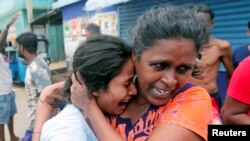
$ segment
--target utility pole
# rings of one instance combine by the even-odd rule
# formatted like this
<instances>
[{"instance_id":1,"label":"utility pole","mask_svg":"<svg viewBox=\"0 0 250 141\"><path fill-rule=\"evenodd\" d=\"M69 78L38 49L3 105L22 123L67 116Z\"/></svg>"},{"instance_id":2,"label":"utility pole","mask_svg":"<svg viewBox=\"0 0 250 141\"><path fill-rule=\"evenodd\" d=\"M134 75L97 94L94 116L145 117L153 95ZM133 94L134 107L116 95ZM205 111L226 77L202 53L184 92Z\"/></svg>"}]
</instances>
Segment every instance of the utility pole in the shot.
<instances>
[{"instance_id":1,"label":"utility pole","mask_svg":"<svg viewBox=\"0 0 250 141\"><path fill-rule=\"evenodd\" d=\"M31 29L30 24L33 19L33 11L32 4L32 0L26 0L27 16L28 18L28 27L30 31Z\"/></svg>"}]
</instances>

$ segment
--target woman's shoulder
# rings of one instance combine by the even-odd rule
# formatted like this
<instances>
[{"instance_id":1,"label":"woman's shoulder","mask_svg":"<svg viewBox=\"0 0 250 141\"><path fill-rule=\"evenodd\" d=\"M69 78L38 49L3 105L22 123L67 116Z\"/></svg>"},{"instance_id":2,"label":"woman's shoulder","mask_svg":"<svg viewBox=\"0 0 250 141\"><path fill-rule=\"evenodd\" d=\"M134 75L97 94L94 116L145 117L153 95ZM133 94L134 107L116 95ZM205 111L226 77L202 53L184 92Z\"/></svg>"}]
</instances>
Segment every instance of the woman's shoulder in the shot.
<instances>
[{"instance_id":1,"label":"woman's shoulder","mask_svg":"<svg viewBox=\"0 0 250 141\"><path fill-rule=\"evenodd\" d=\"M201 87L200 86L192 85L192 86L187 88L183 91L179 93L171 100L165 105L165 109L163 114L162 115L160 120L160 124L166 124L164 125L171 124L177 125L179 126L188 129L206 139L207 135L207 126L211 120L212 116L212 108L211 99L207 91Z\"/></svg>"},{"instance_id":2,"label":"woman's shoulder","mask_svg":"<svg viewBox=\"0 0 250 141\"><path fill-rule=\"evenodd\" d=\"M177 100L200 100L198 99L202 100L201 99L203 100L210 101L211 99L209 94L208 91L201 87L191 83L191 86L182 91L175 96L172 101Z\"/></svg>"}]
</instances>

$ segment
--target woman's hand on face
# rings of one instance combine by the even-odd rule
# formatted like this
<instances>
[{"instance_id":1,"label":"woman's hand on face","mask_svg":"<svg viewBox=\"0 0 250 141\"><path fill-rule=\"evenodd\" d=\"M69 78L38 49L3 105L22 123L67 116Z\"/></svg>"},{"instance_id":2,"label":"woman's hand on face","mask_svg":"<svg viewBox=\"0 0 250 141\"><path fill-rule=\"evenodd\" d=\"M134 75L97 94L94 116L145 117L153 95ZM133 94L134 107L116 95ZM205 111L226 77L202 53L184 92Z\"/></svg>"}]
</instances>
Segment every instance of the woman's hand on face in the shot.
<instances>
[{"instance_id":1,"label":"woman's hand on face","mask_svg":"<svg viewBox=\"0 0 250 141\"><path fill-rule=\"evenodd\" d=\"M71 80L72 78L71 93L71 100L73 104L81 110L86 111L86 109L87 109L94 104L96 104L95 98L91 95L90 95L88 90L83 80L79 74L78 71L76 74L79 81L76 80L75 74L72 74Z\"/></svg>"}]
</instances>

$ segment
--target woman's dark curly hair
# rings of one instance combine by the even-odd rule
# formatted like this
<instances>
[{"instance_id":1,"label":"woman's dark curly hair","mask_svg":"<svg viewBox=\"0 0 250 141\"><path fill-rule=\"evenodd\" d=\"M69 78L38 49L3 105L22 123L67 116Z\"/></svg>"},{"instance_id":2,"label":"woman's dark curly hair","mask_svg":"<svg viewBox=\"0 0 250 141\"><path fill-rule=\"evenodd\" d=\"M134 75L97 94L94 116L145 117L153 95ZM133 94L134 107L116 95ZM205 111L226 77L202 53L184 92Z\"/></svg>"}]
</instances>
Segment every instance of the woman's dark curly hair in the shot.
<instances>
[{"instance_id":1,"label":"woman's dark curly hair","mask_svg":"<svg viewBox=\"0 0 250 141\"><path fill-rule=\"evenodd\" d=\"M94 36L86 40L86 41L79 45L73 57L73 72L79 72L85 83L90 93L101 89L106 90L107 87L110 81L120 73L123 65L131 58L132 48L125 43L124 41L117 37L106 35L97 35L99 36ZM62 102L56 102L56 105L60 105L62 103L71 103L70 96L71 95L70 91L70 87L72 83L70 77L65 83L65 87L63 95L65 100Z\"/></svg>"}]
</instances>

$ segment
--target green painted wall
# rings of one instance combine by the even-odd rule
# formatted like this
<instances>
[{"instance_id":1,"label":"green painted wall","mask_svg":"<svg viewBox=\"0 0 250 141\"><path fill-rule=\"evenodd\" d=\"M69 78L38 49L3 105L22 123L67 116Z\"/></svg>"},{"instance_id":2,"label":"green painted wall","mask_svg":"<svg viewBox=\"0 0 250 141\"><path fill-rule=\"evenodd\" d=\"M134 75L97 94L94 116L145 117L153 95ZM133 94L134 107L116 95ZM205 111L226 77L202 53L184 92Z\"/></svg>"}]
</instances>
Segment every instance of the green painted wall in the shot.
<instances>
[{"instance_id":1,"label":"green painted wall","mask_svg":"<svg viewBox=\"0 0 250 141\"><path fill-rule=\"evenodd\" d=\"M27 30L28 24L27 14L26 5L26 0L1 0L0 3L1 6L0 11L0 29L2 29L11 16L13 16L16 12L20 12L21 15L13 25L14 28L16 28L16 31L15 31L17 35ZM53 0L32 0L33 10L33 16L34 18L40 15L45 12L50 10L53 2L55 1ZM15 27L19 27L17 28Z\"/></svg>"},{"instance_id":2,"label":"green painted wall","mask_svg":"<svg viewBox=\"0 0 250 141\"><path fill-rule=\"evenodd\" d=\"M26 0L0 0L0 6L1 4L0 13L0 29L2 29L6 23L15 13L19 12L21 14L20 15L13 25L11 27L9 31L8 39L17 37L20 34L28 30L28 22L26 6ZM61 19L58 20L54 21L47 24L46 33L48 35L46 35L49 41L49 55L51 59L52 63L61 60L65 60L64 46L63 35L62 23ZM42 14L51 10L52 4L55 0L32 0L33 12L33 18L35 18Z\"/></svg>"},{"instance_id":3,"label":"green painted wall","mask_svg":"<svg viewBox=\"0 0 250 141\"><path fill-rule=\"evenodd\" d=\"M0 18L1 20L3 16L4 17L11 14L12 13L16 13L14 12L19 11L23 9L26 9L26 0L1 0L0 3L1 6L0 11ZM53 4L54 0L32 0L32 5L34 10L50 10L52 6L52 2Z\"/></svg>"},{"instance_id":4,"label":"green painted wall","mask_svg":"<svg viewBox=\"0 0 250 141\"><path fill-rule=\"evenodd\" d=\"M65 60L64 46L63 35L63 30L62 26L61 21L57 21L48 25L47 23L48 30L47 33L48 33L49 47L49 55L51 58L51 62L55 62L61 60Z\"/></svg>"}]
</instances>

